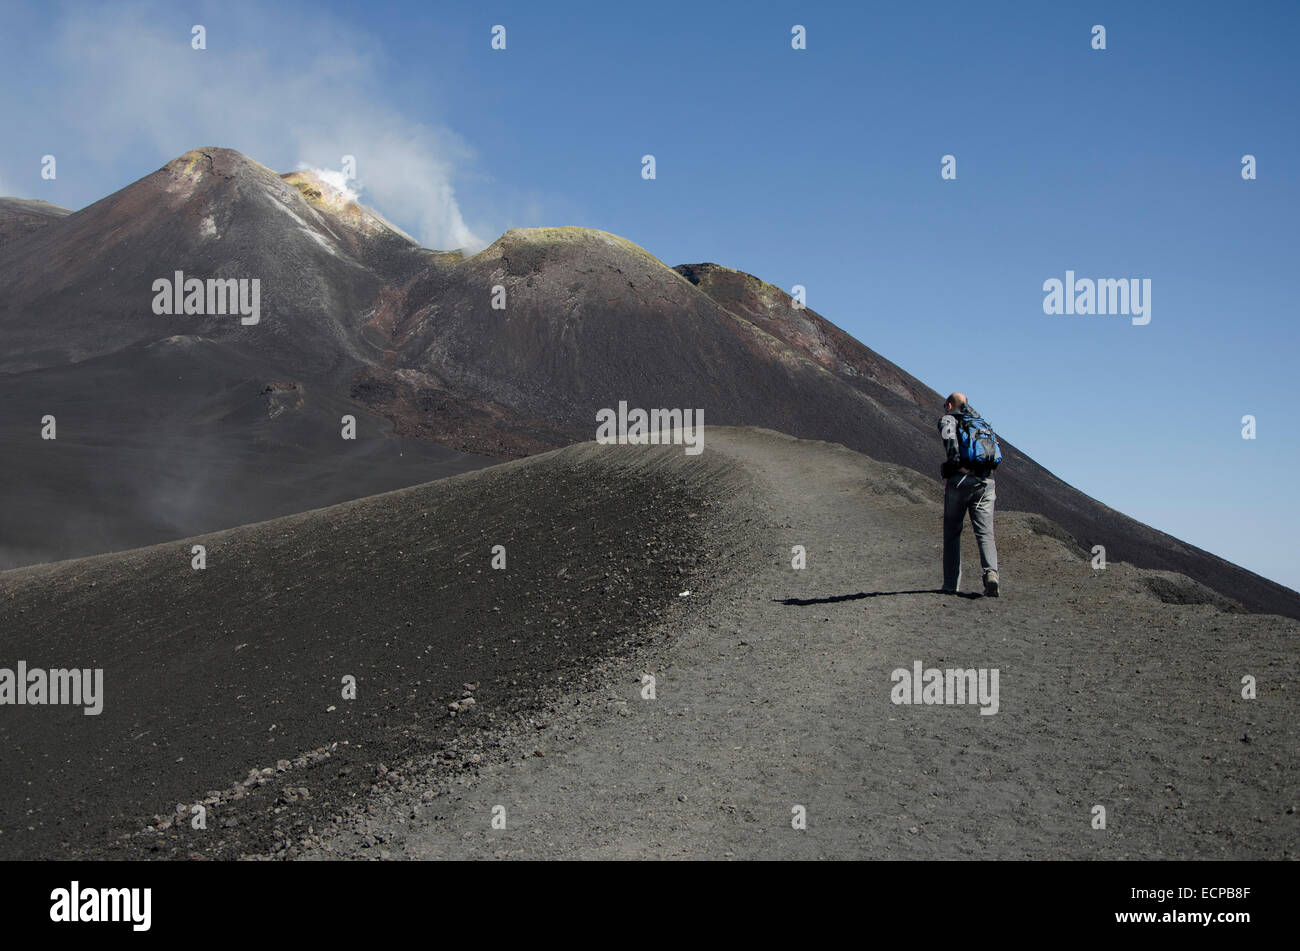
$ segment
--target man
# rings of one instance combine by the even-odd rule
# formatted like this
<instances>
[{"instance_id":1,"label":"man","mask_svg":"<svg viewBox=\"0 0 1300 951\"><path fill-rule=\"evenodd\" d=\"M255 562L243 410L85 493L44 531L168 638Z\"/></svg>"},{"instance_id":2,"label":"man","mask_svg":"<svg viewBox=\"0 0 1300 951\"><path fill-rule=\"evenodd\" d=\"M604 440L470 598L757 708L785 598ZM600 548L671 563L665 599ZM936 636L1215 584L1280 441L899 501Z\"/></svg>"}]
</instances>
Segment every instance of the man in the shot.
<instances>
[{"instance_id":1,"label":"man","mask_svg":"<svg viewBox=\"0 0 1300 951\"><path fill-rule=\"evenodd\" d=\"M963 520L968 512L978 546L983 575L984 595L991 597L999 596L999 577L993 524L995 495L995 481L992 474L1001 455L990 429L982 437L976 428L983 422L961 392L955 392L947 398L939 427L947 457L940 470L946 481L943 538L943 593L957 593L961 577L961 560L960 551ZM969 447L972 437L985 443L979 452L967 451L967 461L962 461L963 428ZM972 456L995 461L969 461Z\"/></svg>"}]
</instances>

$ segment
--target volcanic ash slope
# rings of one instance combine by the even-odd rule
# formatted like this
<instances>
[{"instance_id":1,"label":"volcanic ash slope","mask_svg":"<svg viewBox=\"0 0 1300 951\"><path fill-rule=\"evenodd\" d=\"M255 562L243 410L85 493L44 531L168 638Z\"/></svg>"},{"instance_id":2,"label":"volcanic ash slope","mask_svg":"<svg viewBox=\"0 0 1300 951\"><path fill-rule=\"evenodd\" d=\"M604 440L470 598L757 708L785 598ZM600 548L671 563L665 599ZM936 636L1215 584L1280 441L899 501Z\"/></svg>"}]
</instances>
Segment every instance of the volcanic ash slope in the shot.
<instances>
[{"instance_id":1,"label":"volcanic ash slope","mask_svg":"<svg viewBox=\"0 0 1300 951\"><path fill-rule=\"evenodd\" d=\"M0 712L0 740L11 753L0 792L0 848L5 856L550 857L842 858L897 857L1294 858L1298 766L1295 691L1300 624L1278 616L1252 615L1185 577L1111 562L1103 571L1041 515L1000 513L997 524L1005 595L998 600L938 595L941 484L841 447L760 430L708 428L703 456L686 456L681 447L579 446L381 496L164 546L0 574L0 622L29 666L104 667L106 702L99 718L63 707L9 707ZM923 666L998 670L998 712L981 716L979 705L895 705L891 671ZM194 543L207 545L207 569L189 567ZM966 588L979 573L967 532ZM195 803L207 805L207 830L191 828ZM507 568L489 567L496 544L506 547ZM1241 698L1244 675L1256 678L1257 699ZM357 678L356 700L340 697L345 676ZM791 568L793 546L805 546L807 568ZM1106 807L1107 829L1092 828L1094 806ZM794 807L806 809L807 830L791 828Z\"/></svg>"},{"instance_id":2,"label":"volcanic ash slope","mask_svg":"<svg viewBox=\"0 0 1300 951\"><path fill-rule=\"evenodd\" d=\"M227 858L271 849L281 836L310 837L346 804L365 797L379 776L390 789L401 775L388 769L411 757L451 750L458 733L508 724L585 677L599 658L625 650L660 622L679 627L687 588L704 597L741 557L748 525L733 513L744 497L745 473L724 457L686 457L680 448L601 447L587 444L445 480L175 543L0 573L0 627L6 635L1 667L103 669L103 711L93 717L72 706L0 706L0 745L6 752L0 783L0 858L198 855ZM192 828L196 803L207 808L206 831ZM192 568L195 545L205 548L206 568ZM505 569L491 568L496 546L504 550ZM355 679L356 699L344 699L348 678Z\"/></svg>"},{"instance_id":3,"label":"volcanic ash slope","mask_svg":"<svg viewBox=\"0 0 1300 951\"><path fill-rule=\"evenodd\" d=\"M1252 615L1185 576L1113 563L1099 571L1059 527L1035 514L1003 513L997 520L1005 595L997 600L939 595L941 485L905 468L874 461L837 445L802 441L769 431L709 429L706 456L738 465L752 482L754 510L743 513L745 534L761 551L761 565L749 572L714 577L712 595L629 658L607 668L607 685L578 691L502 741L507 756L450 778L427 772L410 793L385 793L345 818L338 833L300 852L311 857L514 858L1295 858L1300 741L1294 732L1300 625L1287 617ZM892 670L925 667L999 669L999 712L981 716L978 706L892 704ZM963 587L978 590L978 561L967 529ZM1241 677L1256 677L1258 699L1243 700ZM790 567L796 544L807 548L807 569ZM807 830L792 828L795 806L806 809ZM655 700L644 699L646 672L655 676ZM1092 828L1097 805L1106 809L1106 829ZM506 829L491 827L495 808L504 809Z\"/></svg>"}]
</instances>

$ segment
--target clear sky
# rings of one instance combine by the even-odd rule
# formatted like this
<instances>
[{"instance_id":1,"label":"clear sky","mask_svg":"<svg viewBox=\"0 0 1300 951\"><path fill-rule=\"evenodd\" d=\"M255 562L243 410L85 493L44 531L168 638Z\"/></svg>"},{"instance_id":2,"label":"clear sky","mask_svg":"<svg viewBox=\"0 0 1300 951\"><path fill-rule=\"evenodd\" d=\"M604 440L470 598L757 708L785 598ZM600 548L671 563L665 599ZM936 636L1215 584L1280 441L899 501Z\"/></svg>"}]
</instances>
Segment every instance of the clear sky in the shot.
<instances>
[{"instance_id":1,"label":"clear sky","mask_svg":"<svg viewBox=\"0 0 1300 951\"><path fill-rule=\"evenodd\" d=\"M1300 207L1300 4L1292 3L535 3L7 3L3 6L0 192L81 208L198 145L226 145L282 172L304 164L332 168L354 154L362 199L432 246L483 246L511 226L584 225L625 235L670 265L708 260L750 272L786 289L804 284L810 306L939 391L963 390L1000 432L1065 480L1115 508L1296 589L1300 587L1296 540L1300 449L1292 422ZM1076 277L1150 279L1152 320L1043 314L1044 281ZM1257 180L1242 180L1242 155L1256 156ZM956 180L940 178L942 155L956 157ZM642 155L655 155L657 179L641 178ZM506 50L491 49L492 26L506 27ZM793 25L806 27L807 49L791 49ZM41 158L56 156L57 178L41 179ZM206 27L206 50L192 49L192 25ZM1257 439L1241 438L1244 415L1256 416ZM1106 50L1092 49L1095 24L1106 27Z\"/></svg>"}]
</instances>

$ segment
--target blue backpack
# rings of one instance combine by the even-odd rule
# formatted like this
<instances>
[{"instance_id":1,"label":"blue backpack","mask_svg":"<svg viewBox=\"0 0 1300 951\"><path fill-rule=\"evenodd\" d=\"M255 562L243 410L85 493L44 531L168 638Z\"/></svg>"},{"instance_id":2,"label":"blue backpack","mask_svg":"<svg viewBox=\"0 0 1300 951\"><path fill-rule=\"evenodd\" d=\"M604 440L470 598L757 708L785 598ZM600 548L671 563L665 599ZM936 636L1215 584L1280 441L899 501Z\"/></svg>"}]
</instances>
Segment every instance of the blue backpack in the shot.
<instances>
[{"instance_id":1,"label":"blue backpack","mask_svg":"<svg viewBox=\"0 0 1300 951\"><path fill-rule=\"evenodd\" d=\"M974 468L995 468L1002 460L1001 450L992 428L982 417L963 414L956 416L961 464Z\"/></svg>"}]
</instances>

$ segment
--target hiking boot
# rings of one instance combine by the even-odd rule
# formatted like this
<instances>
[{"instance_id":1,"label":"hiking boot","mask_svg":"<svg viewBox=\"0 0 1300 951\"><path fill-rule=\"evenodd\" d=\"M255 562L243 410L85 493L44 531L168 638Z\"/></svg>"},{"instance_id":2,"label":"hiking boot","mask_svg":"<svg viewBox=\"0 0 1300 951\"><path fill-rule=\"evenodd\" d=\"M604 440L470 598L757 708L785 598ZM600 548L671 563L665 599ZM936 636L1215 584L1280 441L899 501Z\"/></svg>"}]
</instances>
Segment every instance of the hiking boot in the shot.
<instances>
[{"instance_id":1,"label":"hiking boot","mask_svg":"<svg viewBox=\"0 0 1300 951\"><path fill-rule=\"evenodd\" d=\"M990 570L984 574L984 593L986 597L999 597L999 578L997 572Z\"/></svg>"}]
</instances>

